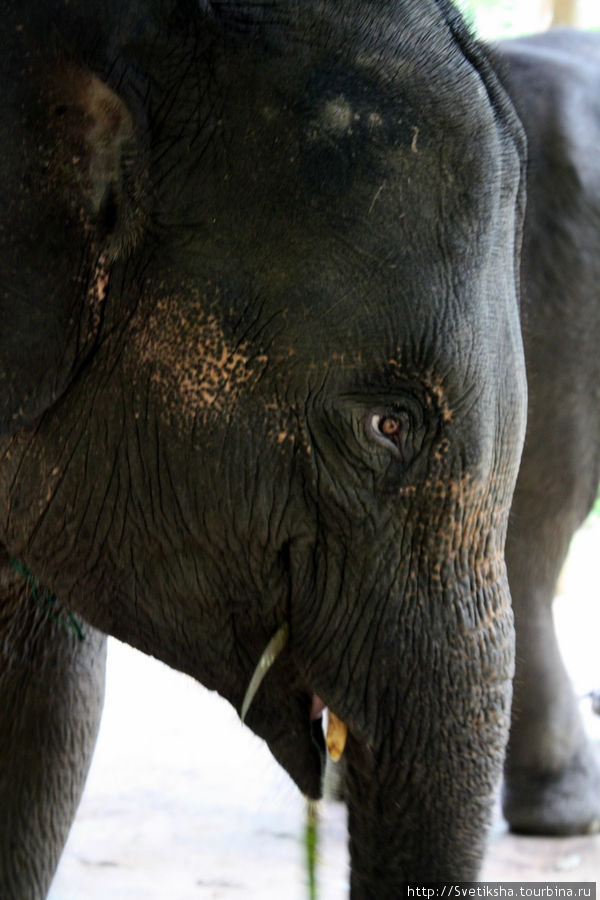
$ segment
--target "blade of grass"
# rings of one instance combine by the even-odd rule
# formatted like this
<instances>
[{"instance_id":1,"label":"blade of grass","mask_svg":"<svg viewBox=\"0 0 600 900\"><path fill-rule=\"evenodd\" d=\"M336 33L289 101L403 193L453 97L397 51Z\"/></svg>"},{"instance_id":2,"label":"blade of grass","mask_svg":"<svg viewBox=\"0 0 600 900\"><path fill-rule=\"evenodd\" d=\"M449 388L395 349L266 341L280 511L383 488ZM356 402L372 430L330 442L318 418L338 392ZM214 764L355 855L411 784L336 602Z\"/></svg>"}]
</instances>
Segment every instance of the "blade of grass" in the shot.
<instances>
[{"instance_id":1,"label":"blade of grass","mask_svg":"<svg viewBox=\"0 0 600 900\"><path fill-rule=\"evenodd\" d=\"M305 838L306 862L307 867L309 900L317 900L317 883L316 872L318 849L319 830L318 805L316 801L306 800Z\"/></svg>"}]
</instances>

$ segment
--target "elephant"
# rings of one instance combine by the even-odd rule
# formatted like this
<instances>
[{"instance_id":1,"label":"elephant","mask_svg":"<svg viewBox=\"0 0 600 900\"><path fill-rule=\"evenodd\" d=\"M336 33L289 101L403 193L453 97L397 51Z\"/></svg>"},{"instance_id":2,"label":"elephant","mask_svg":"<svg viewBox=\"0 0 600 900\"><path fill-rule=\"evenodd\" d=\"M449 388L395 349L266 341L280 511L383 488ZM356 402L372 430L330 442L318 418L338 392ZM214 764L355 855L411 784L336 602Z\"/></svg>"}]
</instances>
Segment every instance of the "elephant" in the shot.
<instances>
[{"instance_id":1,"label":"elephant","mask_svg":"<svg viewBox=\"0 0 600 900\"><path fill-rule=\"evenodd\" d=\"M1 0L2 114L0 270L0 542L1 548L0 895L8 900L45 897L83 788L101 715L107 633L161 660L225 696L309 798L320 796L326 751L322 711L335 723L326 743L343 761L353 898L396 898L408 882L476 880L503 766L505 814L514 830L571 834L599 827L600 782L555 645L549 608L553 587L571 535L593 503L597 484L600 185L599 42L565 33L490 49L475 39L449 0Z\"/></svg>"},{"instance_id":2,"label":"elephant","mask_svg":"<svg viewBox=\"0 0 600 900\"><path fill-rule=\"evenodd\" d=\"M556 586L573 535L595 503L600 475L599 442L600 363L594 346L600 333L600 168L596 148L600 135L600 39L598 35L553 28L549 33L502 42L506 84L527 134L529 149L528 197L522 256L521 316L528 372L529 402L527 433L508 529L506 556L517 635L513 721L506 762L502 807L513 830L543 834L572 834L600 829L600 773L585 736L570 684L556 643L551 608ZM562 428L569 441L559 438Z\"/></svg>"}]
</instances>

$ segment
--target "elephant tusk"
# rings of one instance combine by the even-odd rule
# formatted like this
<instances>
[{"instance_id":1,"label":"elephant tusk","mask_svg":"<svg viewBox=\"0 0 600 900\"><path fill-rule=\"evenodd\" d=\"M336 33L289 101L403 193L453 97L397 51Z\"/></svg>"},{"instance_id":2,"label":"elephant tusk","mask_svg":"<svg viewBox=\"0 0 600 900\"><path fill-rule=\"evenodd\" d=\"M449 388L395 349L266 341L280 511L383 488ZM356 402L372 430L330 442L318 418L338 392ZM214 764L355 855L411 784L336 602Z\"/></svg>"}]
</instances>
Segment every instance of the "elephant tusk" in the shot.
<instances>
[{"instance_id":1,"label":"elephant tusk","mask_svg":"<svg viewBox=\"0 0 600 900\"><path fill-rule=\"evenodd\" d=\"M345 747L347 737L348 729L347 725L333 713L329 709L328 718L328 725L327 729L326 742L329 754L333 762L338 762L342 757Z\"/></svg>"},{"instance_id":2,"label":"elephant tusk","mask_svg":"<svg viewBox=\"0 0 600 900\"><path fill-rule=\"evenodd\" d=\"M241 710L241 721L244 722L249 709L252 702L264 677L288 642L289 636L289 624L286 620L279 628L268 643L260 658L254 671L244 697Z\"/></svg>"}]
</instances>

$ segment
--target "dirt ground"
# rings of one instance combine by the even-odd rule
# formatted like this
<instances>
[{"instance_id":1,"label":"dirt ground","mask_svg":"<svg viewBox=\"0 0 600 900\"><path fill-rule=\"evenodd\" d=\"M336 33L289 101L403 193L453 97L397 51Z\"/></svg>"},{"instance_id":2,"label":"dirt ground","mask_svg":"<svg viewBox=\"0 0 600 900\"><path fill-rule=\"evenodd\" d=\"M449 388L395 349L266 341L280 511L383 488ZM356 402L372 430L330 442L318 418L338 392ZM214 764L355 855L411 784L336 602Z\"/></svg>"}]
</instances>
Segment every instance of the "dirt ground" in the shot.
<instances>
[{"instance_id":1,"label":"dirt ground","mask_svg":"<svg viewBox=\"0 0 600 900\"><path fill-rule=\"evenodd\" d=\"M49 896L51 900L192 900L199 898L308 900L302 837L304 814L303 799L260 741L249 732L226 703L180 674L111 640L105 711L96 753L80 809ZM588 526L576 537L554 610L563 651L579 695L588 730L600 750L600 718L593 716L586 692L600 688L600 625L599 578L596 558L600 550L600 525ZM498 815L481 878L496 881L596 881L600 876L600 836L557 839L513 837ZM324 803L321 808L321 835L319 877L319 900L341 900L347 896L348 878L344 809L338 804Z\"/></svg>"}]
</instances>

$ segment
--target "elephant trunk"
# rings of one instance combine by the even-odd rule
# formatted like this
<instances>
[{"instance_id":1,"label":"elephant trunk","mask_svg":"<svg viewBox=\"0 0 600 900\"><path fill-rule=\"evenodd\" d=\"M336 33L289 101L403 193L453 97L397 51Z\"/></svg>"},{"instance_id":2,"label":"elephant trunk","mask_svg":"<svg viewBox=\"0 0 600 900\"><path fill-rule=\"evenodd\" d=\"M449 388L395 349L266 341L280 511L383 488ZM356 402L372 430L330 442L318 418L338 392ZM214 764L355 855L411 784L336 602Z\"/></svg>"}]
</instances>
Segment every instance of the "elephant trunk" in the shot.
<instances>
[{"instance_id":1,"label":"elephant trunk","mask_svg":"<svg viewBox=\"0 0 600 900\"><path fill-rule=\"evenodd\" d=\"M399 886L407 882L466 881L477 878L508 736L514 651L514 634L506 580L477 594L477 598L462 606L451 629L447 618L445 640L423 638L418 662L409 673L403 662L398 663L396 693L389 692L388 734L386 730L386 710L379 708L376 715L384 737L372 746L351 732L346 752L345 792L348 805L353 898L395 898L403 894ZM445 612L457 606L448 604Z\"/></svg>"}]
</instances>

